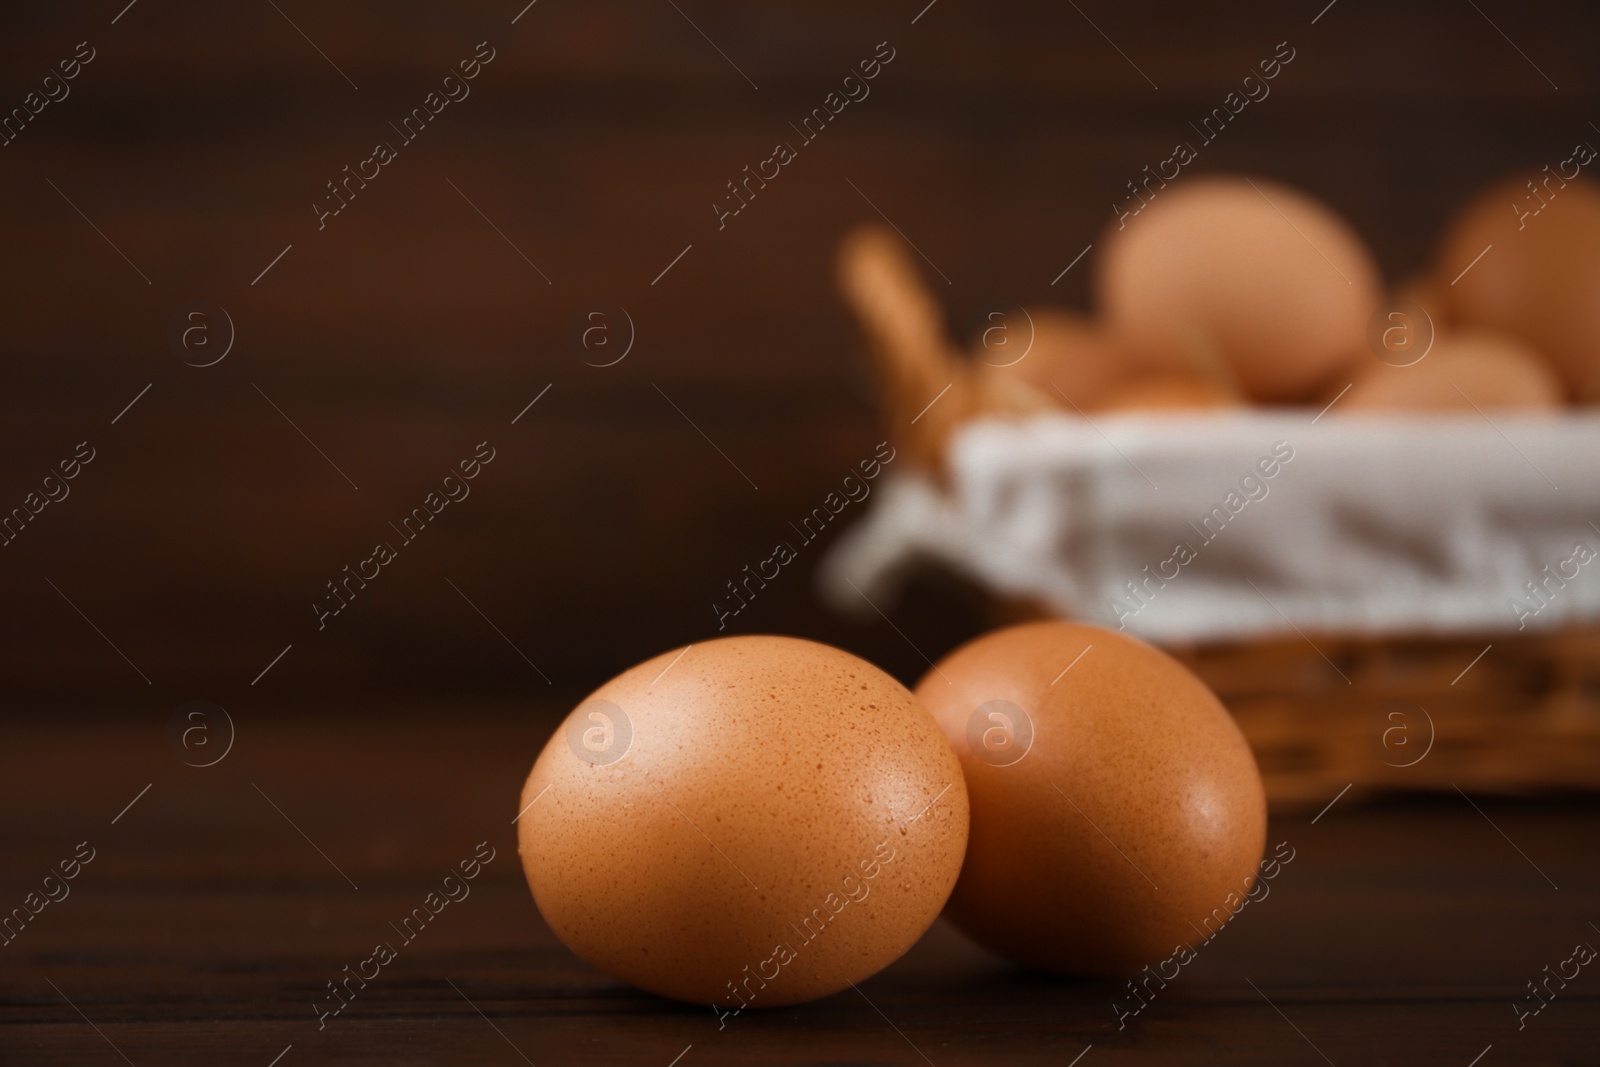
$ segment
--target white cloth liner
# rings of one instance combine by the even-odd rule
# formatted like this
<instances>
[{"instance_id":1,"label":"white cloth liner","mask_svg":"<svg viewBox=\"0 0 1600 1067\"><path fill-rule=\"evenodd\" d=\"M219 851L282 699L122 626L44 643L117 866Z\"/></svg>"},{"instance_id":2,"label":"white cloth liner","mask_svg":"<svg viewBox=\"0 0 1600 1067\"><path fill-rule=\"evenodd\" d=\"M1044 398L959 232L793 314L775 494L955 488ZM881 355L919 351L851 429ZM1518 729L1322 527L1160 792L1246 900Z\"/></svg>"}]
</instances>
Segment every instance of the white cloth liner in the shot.
<instances>
[{"instance_id":1,"label":"white cloth liner","mask_svg":"<svg viewBox=\"0 0 1600 1067\"><path fill-rule=\"evenodd\" d=\"M907 567L924 560L950 567L995 593L1035 598L1062 615L1165 641L1203 641L1305 631L1357 635L1481 633L1541 629L1600 617L1600 415L1346 415L1282 410L1190 415L1044 416L1024 421L980 420L963 427L951 444L947 492L922 475L898 474L881 482L866 517L845 531L818 573L823 594L838 607L867 611L891 595Z\"/></svg>"}]
</instances>

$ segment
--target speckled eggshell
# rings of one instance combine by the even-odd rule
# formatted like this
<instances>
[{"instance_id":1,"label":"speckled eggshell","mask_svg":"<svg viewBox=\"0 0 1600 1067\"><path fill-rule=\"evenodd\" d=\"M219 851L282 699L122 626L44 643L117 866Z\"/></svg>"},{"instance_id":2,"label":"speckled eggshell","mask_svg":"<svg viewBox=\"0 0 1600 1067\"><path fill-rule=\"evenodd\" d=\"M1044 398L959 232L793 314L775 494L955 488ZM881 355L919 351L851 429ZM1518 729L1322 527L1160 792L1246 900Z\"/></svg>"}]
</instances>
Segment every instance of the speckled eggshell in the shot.
<instances>
[{"instance_id":1,"label":"speckled eggshell","mask_svg":"<svg viewBox=\"0 0 1600 1067\"><path fill-rule=\"evenodd\" d=\"M968 785L972 825L967 857L947 912L957 925L990 949L1029 967L1067 974L1118 975L1171 955L1180 944L1195 946L1242 904L1262 858L1266 826L1265 794L1251 751L1227 712L1204 684L1168 655L1115 631L1064 622L1037 622L995 631L954 650L920 681L916 690L956 748Z\"/></svg>"},{"instance_id":2,"label":"speckled eggshell","mask_svg":"<svg viewBox=\"0 0 1600 1067\"><path fill-rule=\"evenodd\" d=\"M670 998L737 1009L779 1006L825 996L864 980L903 954L936 919L958 875L967 840L968 803L959 763L931 716L903 685L867 662L830 646L786 637L742 635L700 643L647 660L600 687L570 714L535 762L520 799L519 849L534 899L551 930L578 956L613 976Z\"/></svg>"}]
</instances>

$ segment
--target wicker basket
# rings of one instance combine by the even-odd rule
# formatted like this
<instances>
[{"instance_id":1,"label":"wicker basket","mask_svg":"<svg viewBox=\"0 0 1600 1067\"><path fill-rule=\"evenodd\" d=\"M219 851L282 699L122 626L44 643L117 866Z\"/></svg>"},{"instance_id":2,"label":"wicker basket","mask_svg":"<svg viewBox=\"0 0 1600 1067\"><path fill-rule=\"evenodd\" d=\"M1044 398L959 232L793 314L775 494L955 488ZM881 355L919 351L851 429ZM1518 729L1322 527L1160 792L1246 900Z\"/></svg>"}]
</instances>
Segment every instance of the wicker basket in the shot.
<instances>
[{"instance_id":1,"label":"wicker basket","mask_svg":"<svg viewBox=\"0 0 1600 1067\"><path fill-rule=\"evenodd\" d=\"M1497 793L1600 789L1600 628L1581 627L1533 635L1384 639L1322 634L1168 648L1211 686L1234 715L1256 754L1274 808L1321 807L1338 796L1394 791ZM873 355L886 422L897 448L939 479L948 441L962 424L979 416L1024 415L1055 408L1053 401L984 372L947 337L939 310L900 243L889 233L874 230L855 233L844 244L840 265L841 288L864 326ZM996 615L1008 621L1041 615L1038 606L996 599Z\"/></svg>"},{"instance_id":2,"label":"wicker basket","mask_svg":"<svg viewBox=\"0 0 1600 1067\"><path fill-rule=\"evenodd\" d=\"M1298 637L1173 651L1211 685L1235 716L1257 755L1269 796L1276 805L1323 804L1350 785L1355 791L1417 790L1522 793L1554 789L1600 789L1600 629L1580 629L1540 636L1474 641L1417 638L1380 641L1314 637L1316 648Z\"/></svg>"}]
</instances>

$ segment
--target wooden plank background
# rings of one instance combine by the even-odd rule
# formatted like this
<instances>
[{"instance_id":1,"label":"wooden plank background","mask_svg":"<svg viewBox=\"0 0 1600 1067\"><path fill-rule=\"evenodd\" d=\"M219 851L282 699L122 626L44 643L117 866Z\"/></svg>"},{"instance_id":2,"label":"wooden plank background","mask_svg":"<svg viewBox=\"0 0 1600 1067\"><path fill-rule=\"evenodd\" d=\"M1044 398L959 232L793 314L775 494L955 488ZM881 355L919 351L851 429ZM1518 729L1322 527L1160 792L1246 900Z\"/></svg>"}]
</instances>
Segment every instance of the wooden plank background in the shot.
<instances>
[{"instance_id":1,"label":"wooden plank background","mask_svg":"<svg viewBox=\"0 0 1600 1067\"><path fill-rule=\"evenodd\" d=\"M857 339L830 283L832 249L844 230L883 211L938 265L954 329L1015 301L1085 303L1094 253L1053 286L1052 280L1107 224L1128 180L1157 160L1282 40L1297 58L1194 164L1196 172L1246 169L1303 185L1338 207L1367 235L1392 280L1423 265L1440 224L1467 194L1510 170L1557 160L1595 131L1597 8L1584 3L1226 4L722 3L468 3L239 4L110 0L0 12L0 106L14 107L86 39L96 57L0 154L0 510L15 507L80 440L97 449L95 461L0 554L6 621L0 671L11 699L151 710L198 696L229 702L401 691L458 695L579 691L648 654L716 632L711 602L880 440ZM810 634L869 655L905 680L984 622L977 595L950 581L926 580L883 619L839 619L815 603L809 577L834 530L765 591L733 628ZM319 633L310 602L483 439L499 457L347 610ZM710 204L884 40L896 51L864 100L850 106L720 233ZM311 203L482 40L497 52L471 86L320 232ZM185 366L167 338L172 315L193 299L224 306L238 329L233 352L211 368ZM585 366L570 326L596 300L626 308L638 342L617 366Z\"/></svg>"}]
</instances>

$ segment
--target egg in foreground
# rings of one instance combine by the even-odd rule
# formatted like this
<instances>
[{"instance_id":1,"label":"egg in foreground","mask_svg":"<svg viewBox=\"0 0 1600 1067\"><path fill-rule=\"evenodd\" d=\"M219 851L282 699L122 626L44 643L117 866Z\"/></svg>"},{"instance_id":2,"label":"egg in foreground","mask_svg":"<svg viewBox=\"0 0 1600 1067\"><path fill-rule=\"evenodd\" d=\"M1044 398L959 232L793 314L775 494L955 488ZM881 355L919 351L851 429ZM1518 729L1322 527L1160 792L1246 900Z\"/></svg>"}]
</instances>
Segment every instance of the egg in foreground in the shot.
<instances>
[{"instance_id":1,"label":"egg in foreground","mask_svg":"<svg viewBox=\"0 0 1600 1067\"><path fill-rule=\"evenodd\" d=\"M664 997L737 1009L792 1004L828 995L866 979L902 955L938 916L959 873L967 839L968 805L959 763L934 720L906 688L869 663L832 647L788 637L740 636L700 643L647 660L604 684L572 712L539 755L520 798L519 849L534 898L551 931L577 955L609 974Z\"/></svg>"},{"instance_id":2,"label":"egg in foreground","mask_svg":"<svg viewBox=\"0 0 1600 1067\"><path fill-rule=\"evenodd\" d=\"M1171 954L1179 944L1195 945L1227 920L1251 888L1265 844L1266 811L1263 787L1250 748L1224 708L1203 683L1168 655L1115 631L1065 622L1037 622L995 631L954 650L920 681L916 690L954 745L966 777L972 816L967 858L947 911L955 923L984 946L1028 967L1059 973L1102 976L1128 973Z\"/></svg>"}]
</instances>

